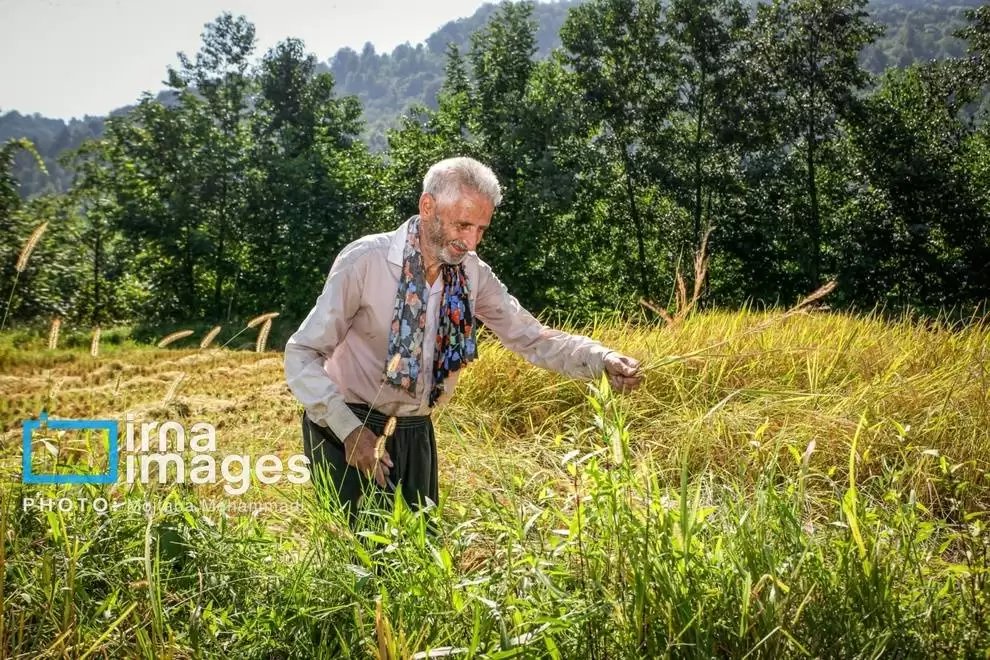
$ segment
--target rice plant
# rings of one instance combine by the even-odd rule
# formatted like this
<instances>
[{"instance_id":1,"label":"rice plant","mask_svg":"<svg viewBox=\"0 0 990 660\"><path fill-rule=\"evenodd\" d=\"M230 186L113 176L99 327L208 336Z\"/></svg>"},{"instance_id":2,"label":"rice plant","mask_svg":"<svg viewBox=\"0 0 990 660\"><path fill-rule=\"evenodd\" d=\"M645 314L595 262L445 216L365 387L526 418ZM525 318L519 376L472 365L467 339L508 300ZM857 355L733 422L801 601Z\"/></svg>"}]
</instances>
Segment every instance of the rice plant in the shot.
<instances>
[{"instance_id":1,"label":"rice plant","mask_svg":"<svg viewBox=\"0 0 990 660\"><path fill-rule=\"evenodd\" d=\"M310 486L274 487L256 483L238 501L207 485L26 486L4 480L0 533L0 592L5 600L0 646L6 657L527 657L572 658L710 657L983 657L990 648L987 532L990 401L989 327L979 320L963 328L801 310L792 313L708 312L685 316L676 330L611 321L581 331L650 365L642 388L629 396L616 395L602 378L584 384L537 369L484 336L479 361L464 373L454 401L436 414L441 464L441 501L423 512L368 505L354 526L340 510L315 497ZM106 416L159 403L164 380L148 372L181 364L184 416L218 423L224 453L299 453L298 405L282 388L282 363L266 354L231 352L198 362L134 347L114 354L112 363L54 362L43 350L18 354L8 360L3 430L11 432L59 378L58 416ZM108 510L37 505L62 498L108 501Z\"/></svg>"}]
</instances>

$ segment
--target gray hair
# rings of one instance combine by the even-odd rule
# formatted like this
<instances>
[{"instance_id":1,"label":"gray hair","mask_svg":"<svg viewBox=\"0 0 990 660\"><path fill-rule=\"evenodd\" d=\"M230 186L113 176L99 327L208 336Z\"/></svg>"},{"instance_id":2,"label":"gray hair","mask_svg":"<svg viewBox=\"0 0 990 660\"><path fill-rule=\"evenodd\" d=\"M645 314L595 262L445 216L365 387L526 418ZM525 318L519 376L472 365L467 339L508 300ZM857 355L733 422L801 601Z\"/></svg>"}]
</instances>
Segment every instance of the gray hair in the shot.
<instances>
[{"instance_id":1,"label":"gray hair","mask_svg":"<svg viewBox=\"0 0 990 660\"><path fill-rule=\"evenodd\" d=\"M438 201L442 198L450 199L466 189L475 191L489 200L497 208L502 198L500 185L496 176L490 168L477 160L467 157L456 157L440 161L431 166L423 181L423 192L431 194Z\"/></svg>"}]
</instances>

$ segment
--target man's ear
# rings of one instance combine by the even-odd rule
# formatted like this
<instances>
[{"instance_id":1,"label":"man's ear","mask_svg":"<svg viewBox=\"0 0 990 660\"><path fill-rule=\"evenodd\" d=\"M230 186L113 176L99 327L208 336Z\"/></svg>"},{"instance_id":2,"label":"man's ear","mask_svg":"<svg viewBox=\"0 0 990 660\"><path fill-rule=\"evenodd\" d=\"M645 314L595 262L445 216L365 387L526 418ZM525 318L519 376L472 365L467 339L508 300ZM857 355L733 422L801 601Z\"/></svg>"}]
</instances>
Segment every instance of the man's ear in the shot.
<instances>
[{"instance_id":1,"label":"man's ear","mask_svg":"<svg viewBox=\"0 0 990 660\"><path fill-rule=\"evenodd\" d=\"M431 217L435 211L435 199L431 194L424 192L420 195L419 204L419 214L423 217Z\"/></svg>"}]
</instances>

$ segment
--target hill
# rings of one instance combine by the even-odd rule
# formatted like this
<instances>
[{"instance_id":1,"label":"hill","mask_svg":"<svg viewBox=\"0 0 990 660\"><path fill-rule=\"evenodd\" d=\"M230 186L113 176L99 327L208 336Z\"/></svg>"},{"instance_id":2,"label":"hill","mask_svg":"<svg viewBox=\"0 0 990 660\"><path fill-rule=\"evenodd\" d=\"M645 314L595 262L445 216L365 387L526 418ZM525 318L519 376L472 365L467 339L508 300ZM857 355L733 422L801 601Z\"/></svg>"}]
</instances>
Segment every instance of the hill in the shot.
<instances>
[{"instance_id":1,"label":"hill","mask_svg":"<svg viewBox=\"0 0 990 660\"><path fill-rule=\"evenodd\" d=\"M470 36L487 22L497 6L488 2L472 15L448 22L419 44L403 43L388 53L379 53L369 41L359 53L351 48L340 49L321 66L334 74L338 94L356 96L361 102L365 124L362 138L374 152L386 150L386 131L403 111L416 103L435 108L437 95L443 80L447 44L456 44L463 54L470 48ZM905 67L914 63L959 56L965 51L965 44L952 34L964 24L963 10L982 3L977 0L938 0L931 2L916 0L877 0L868 6L873 19L887 27L887 32L862 52L862 61L871 72L878 73L889 67ZM102 135L104 117L86 117L69 121L47 118L37 114L26 115L14 110L0 116L0 143L12 138L27 137L35 143L48 168L50 176L42 175L28 154L19 154L15 164L15 174L21 184L20 194L25 198L40 193L67 190L72 175L56 161L60 153L79 145L84 140ZM534 13L537 29L538 57L544 57L560 44L559 33L569 9L584 0L537 3ZM113 110L110 115L126 112L129 107Z\"/></svg>"}]
</instances>

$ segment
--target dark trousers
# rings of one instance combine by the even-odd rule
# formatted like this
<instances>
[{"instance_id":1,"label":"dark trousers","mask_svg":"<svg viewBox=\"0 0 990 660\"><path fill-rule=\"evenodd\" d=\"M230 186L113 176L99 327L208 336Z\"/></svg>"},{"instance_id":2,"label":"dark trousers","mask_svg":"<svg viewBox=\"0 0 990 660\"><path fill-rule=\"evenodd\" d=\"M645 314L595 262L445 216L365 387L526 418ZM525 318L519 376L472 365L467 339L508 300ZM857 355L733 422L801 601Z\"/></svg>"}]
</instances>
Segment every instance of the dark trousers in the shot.
<instances>
[{"instance_id":1,"label":"dark trousers","mask_svg":"<svg viewBox=\"0 0 990 660\"><path fill-rule=\"evenodd\" d=\"M343 443L331 430L315 423L303 413L303 437L305 454L310 461L313 482L321 499L337 502L348 509L353 524L363 497L390 503L395 494L389 485L382 489L373 478L369 479L356 468L347 463ZM389 478L410 508L416 510L425 505L427 498L435 504L439 500L437 451L434 429L431 416L417 417L398 417L395 432L386 440L385 449L393 464ZM380 437L388 420L387 416L364 405L347 403L350 408L369 430Z\"/></svg>"}]
</instances>

